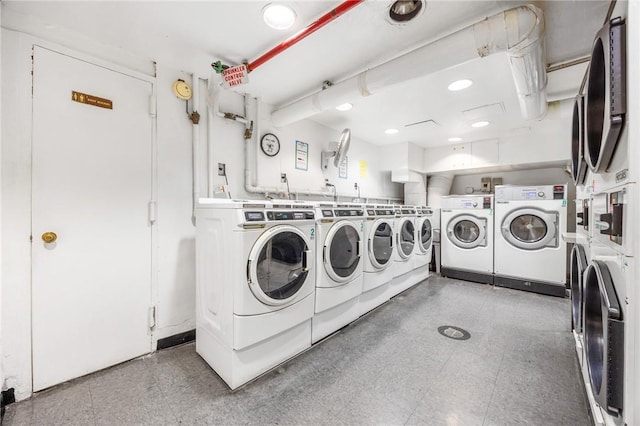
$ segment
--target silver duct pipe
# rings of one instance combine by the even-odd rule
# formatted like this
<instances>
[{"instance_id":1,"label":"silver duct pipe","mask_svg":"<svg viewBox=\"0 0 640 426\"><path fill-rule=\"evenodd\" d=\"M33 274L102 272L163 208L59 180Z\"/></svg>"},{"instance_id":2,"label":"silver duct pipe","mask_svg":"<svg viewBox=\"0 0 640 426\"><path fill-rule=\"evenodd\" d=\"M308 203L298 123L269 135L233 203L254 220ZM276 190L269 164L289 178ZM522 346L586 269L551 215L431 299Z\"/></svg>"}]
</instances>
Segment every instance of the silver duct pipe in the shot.
<instances>
[{"instance_id":1,"label":"silver duct pipe","mask_svg":"<svg viewBox=\"0 0 640 426\"><path fill-rule=\"evenodd\" d=\"M505 52L509 55L510 63L522 113L525 119L539 119L543 117L547 108L544 34L545 30L543 14L540 9L532 5L524 5L501 12L434 42L350 78L274 111L271 117L275 126L283 126L309 117L320 112L361 97L366 97L390 86L428 75L482 57L496 53Z\"/></svg>"}]
</instances>

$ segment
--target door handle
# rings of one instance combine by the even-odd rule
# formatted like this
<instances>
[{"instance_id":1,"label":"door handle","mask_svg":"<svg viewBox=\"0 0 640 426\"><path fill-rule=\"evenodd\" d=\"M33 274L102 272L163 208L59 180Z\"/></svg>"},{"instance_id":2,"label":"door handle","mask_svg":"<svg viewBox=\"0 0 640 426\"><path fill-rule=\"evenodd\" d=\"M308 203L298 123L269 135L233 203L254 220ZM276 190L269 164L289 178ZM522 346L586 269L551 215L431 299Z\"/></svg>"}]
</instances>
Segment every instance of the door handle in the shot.
<instances>
[{"instance_id":1,"label":"door handle","mask_svg":"<svg viewBox=\"0 0 640 426\"><path fill-rule=\"evenodd\" d=\"M48 244L51 243L55 242L57 239L57 235L53 232L50 231L48 232L43 233L41 237L44 242Z\"/></svg>"}]
</instances>

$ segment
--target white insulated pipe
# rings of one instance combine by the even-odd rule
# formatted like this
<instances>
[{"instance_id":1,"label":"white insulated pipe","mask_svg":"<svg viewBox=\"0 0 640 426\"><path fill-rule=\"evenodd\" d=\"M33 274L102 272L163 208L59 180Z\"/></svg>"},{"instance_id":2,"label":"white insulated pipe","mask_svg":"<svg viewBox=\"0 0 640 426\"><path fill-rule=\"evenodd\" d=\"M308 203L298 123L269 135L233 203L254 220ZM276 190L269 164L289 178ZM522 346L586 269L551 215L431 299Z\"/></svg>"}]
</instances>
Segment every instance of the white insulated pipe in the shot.
<instances>
[{"instance_id":1,"label":"white insulated pipe","mask_svg":"<svg viewBox=\"0 0 640 426\"><path fill-rule=\"evenodd\" d=\"M427 205L434 208L441 208L441 197L451 194L450 193L454 177L454 174L450 173L444 173L442 174L432 175L428 177L427 186Z\"/></svg>"},{"instance_id":2,"label":"white insulated pipe","mask_svg":"<svg viewBox=\"0 0 640 426\"><path fill-rule=\"evenodd\" d=\"M478 58L501 52L508 54L523 117L527 119L541 119L546 112L546 75L544 34L545 28L542 10L532 5L524 5L501 12L438 40L320 91L274 111L271 117L275 126L283 126L309 117L315 114L361 97L365 97L392 86L462 64Z\"/></svg>"},{"instance_id":3,"label":"white insulated pipe","mask_svg":"<svg viewBox=\"0 0 640 426\"><path fill-rule=\"evenodd\" d=\"M200 142L199 133L199 124L194 123L192 119L192 223L195 227L195 211L197 202L200 197L199 163L200 155L199 146ZM197 112L200 100L200 79L196 74L192 74L192 113Z\"/></svg>"}]
</instances>

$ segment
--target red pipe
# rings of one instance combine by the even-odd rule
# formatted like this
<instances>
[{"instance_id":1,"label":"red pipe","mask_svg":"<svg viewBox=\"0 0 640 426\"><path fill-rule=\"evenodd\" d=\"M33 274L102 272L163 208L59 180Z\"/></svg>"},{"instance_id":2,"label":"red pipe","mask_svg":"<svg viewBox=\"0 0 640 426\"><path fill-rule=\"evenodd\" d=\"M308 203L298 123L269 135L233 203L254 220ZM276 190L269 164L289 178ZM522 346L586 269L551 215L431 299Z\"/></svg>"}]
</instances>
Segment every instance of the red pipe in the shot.
<instances>
[{"instance_id":1,"label":"red pipe","mask_svg":"<svg viewBox=\"0 0 640 426\"><path fill-rule=\"evenodd\" d=\"M267 52L252 62L248 64L248 71L250 72L282 52L308 36L345 13L359 4L364 2L364 0L347 0L312 23L308 26Z\"/></svg>"}]
</instances>

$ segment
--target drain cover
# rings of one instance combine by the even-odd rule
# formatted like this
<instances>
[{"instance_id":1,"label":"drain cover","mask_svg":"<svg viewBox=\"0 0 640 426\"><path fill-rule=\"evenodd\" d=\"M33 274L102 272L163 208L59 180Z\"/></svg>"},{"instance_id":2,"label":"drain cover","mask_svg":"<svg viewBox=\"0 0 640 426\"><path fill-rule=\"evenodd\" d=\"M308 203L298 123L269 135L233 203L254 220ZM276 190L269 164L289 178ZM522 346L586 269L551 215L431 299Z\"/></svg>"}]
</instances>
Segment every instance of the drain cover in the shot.
<instances>
[{"instance_id":1,"label":"drain cover","mask_svg":"<svg viewBox=\"0 0 640 426\"><path fill-rule=\"evenodd\" d=\"M471 337L469 332L465 330L458 327L446 325L445 326L441 326L437 329L440 334L446 337L456 340L467 340Z\"/></svg>"}]
</instances>

